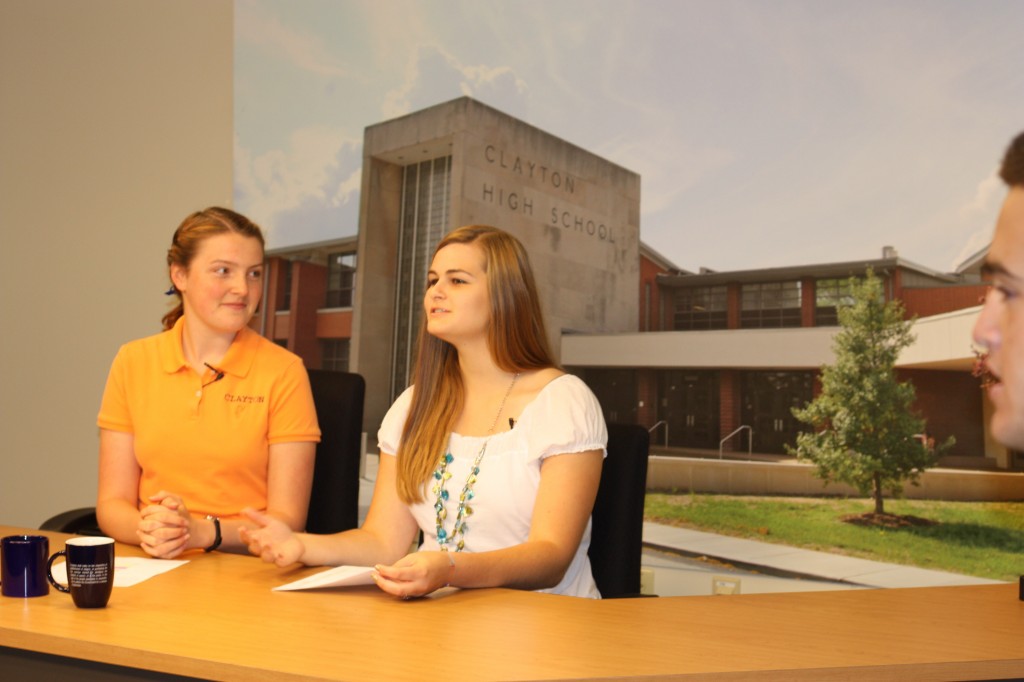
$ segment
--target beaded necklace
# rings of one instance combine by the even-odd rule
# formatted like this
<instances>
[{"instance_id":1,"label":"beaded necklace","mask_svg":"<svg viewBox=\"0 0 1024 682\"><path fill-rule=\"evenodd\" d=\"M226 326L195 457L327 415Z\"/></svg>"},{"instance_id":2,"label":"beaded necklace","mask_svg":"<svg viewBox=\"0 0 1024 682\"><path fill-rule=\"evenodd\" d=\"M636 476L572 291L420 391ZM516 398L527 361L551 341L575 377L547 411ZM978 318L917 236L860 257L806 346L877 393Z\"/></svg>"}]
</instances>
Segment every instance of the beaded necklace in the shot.
<instances>
[{"instance_id":1,"label":"beaded necklace","mask_svg":"<svg viewBox=\"0 0 1024 682\"><path fill-rule=\"evenodd\" d=\"M514 375L481 447L472 464L469 475L460 494L455 521L450 536L443 526L447 515L445 504L450 497L445 485L452 475L448 470L448 466L454 459L449 450L439 459L438 465L433 475L435 483L431 490L437 498L434 507L436 514L436 532L438 545L442 551L449 551L449 544L454 542L456 546L454 551L458 552L464 549L464 536L468 529L465 519L472 514L473 510L469 503L474 497L473 488L480 470L479 466L484 456L489 440L519 375L518 371Z\"/></svg>"}]
</instances>

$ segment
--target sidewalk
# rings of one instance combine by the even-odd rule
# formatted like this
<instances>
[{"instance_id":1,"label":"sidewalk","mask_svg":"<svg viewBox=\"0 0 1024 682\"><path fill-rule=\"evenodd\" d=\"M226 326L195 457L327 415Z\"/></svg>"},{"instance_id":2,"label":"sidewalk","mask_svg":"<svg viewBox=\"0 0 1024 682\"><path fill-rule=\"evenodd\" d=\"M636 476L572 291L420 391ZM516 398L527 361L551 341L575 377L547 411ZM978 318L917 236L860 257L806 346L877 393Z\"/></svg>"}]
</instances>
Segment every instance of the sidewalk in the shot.
<instances>
[{"instance_id":1,"label":"sidewalk","mask_svg":"<svg viewBox=\"0 0 1024 682\"><path fill-rule=\"evenodd\" d=\"M644 546L690 557L706 557L744 569L784 577L829 581L848 584L853 587L882 588L917 587L989 584L999 581L900 565L891 564L760 541L742 539L652 523L645 522L643 532Z\"/></svg>"}]
</instances>

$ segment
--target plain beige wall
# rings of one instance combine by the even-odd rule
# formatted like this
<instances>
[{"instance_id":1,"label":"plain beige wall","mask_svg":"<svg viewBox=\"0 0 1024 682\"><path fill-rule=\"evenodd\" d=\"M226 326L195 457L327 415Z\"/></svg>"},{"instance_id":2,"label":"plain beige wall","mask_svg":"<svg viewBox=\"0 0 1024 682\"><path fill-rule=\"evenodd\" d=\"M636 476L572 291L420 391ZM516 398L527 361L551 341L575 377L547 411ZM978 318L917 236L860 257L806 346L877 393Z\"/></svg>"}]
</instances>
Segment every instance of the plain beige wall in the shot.
<instances>
[{"instance_id":1,"label":"plain beige wall","mask_svg":"<svg viewBox=\"0 0 1024 682\"><path fill-rule=\"evenodd\" d=\"M33 528L57 511L95 504L97 473L97 410L109 365L121 342L157 332L167 304L165 254L174 228L188 212L212 204L231 204L232 191L233 107L233 0L0 0L0 433L0 521Z\"/></svg>"}]
</instances>

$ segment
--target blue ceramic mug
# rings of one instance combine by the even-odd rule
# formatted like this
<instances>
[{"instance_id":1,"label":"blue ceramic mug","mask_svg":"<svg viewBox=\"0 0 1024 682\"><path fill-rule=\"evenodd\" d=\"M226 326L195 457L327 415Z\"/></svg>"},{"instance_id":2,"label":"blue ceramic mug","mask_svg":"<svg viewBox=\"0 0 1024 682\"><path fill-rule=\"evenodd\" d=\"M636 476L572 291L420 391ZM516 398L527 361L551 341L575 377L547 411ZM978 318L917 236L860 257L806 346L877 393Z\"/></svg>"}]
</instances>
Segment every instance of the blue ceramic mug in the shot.
<instances>
[{"instance_id":1,"label":"blue ceramic mug","mask_svg":"<svg viewBox=\"0 0 1024 682\"><path fill-rule=\"evenodd\" d=\"M46 568L49 551L49 542L47 537L38 535L14 535L3 537L0 541L0 591L6 597L35 597L47 595L49 591Z\"/></svg>"}]
</instances>

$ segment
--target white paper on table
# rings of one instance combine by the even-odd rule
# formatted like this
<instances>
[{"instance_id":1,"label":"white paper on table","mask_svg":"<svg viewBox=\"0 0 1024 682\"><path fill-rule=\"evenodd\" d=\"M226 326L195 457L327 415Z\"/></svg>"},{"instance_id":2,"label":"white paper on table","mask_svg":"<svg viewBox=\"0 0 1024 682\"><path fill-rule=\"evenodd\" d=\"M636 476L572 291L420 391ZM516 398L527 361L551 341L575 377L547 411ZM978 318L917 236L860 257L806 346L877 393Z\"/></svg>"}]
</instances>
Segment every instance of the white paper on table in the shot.
<instances>
[{"instance_id":1,"label":"white paper on table","mask_svg":"<svg viewBox=\"0 0 1024 682\"><path fill-rule=\"evenodd\" d=\"M188 560L169 560L139 557L115 557L114 587L131 587L150 578L188 563ZM52 574L55 581L67 585L66 562L52 564Z\"/></svg>"},{"instance_id":2,"label":"white paper on table","mask_svg":"<svg viewBox=\"0 0 1024 682\"><path fill-rule=\"evenodd\" d=\"M288 591L332 587L365 585L373 584L372 573L374 569L370 567L354 566L339 566L271 589L275 591Z\"/></svg>"}]
</instances>

